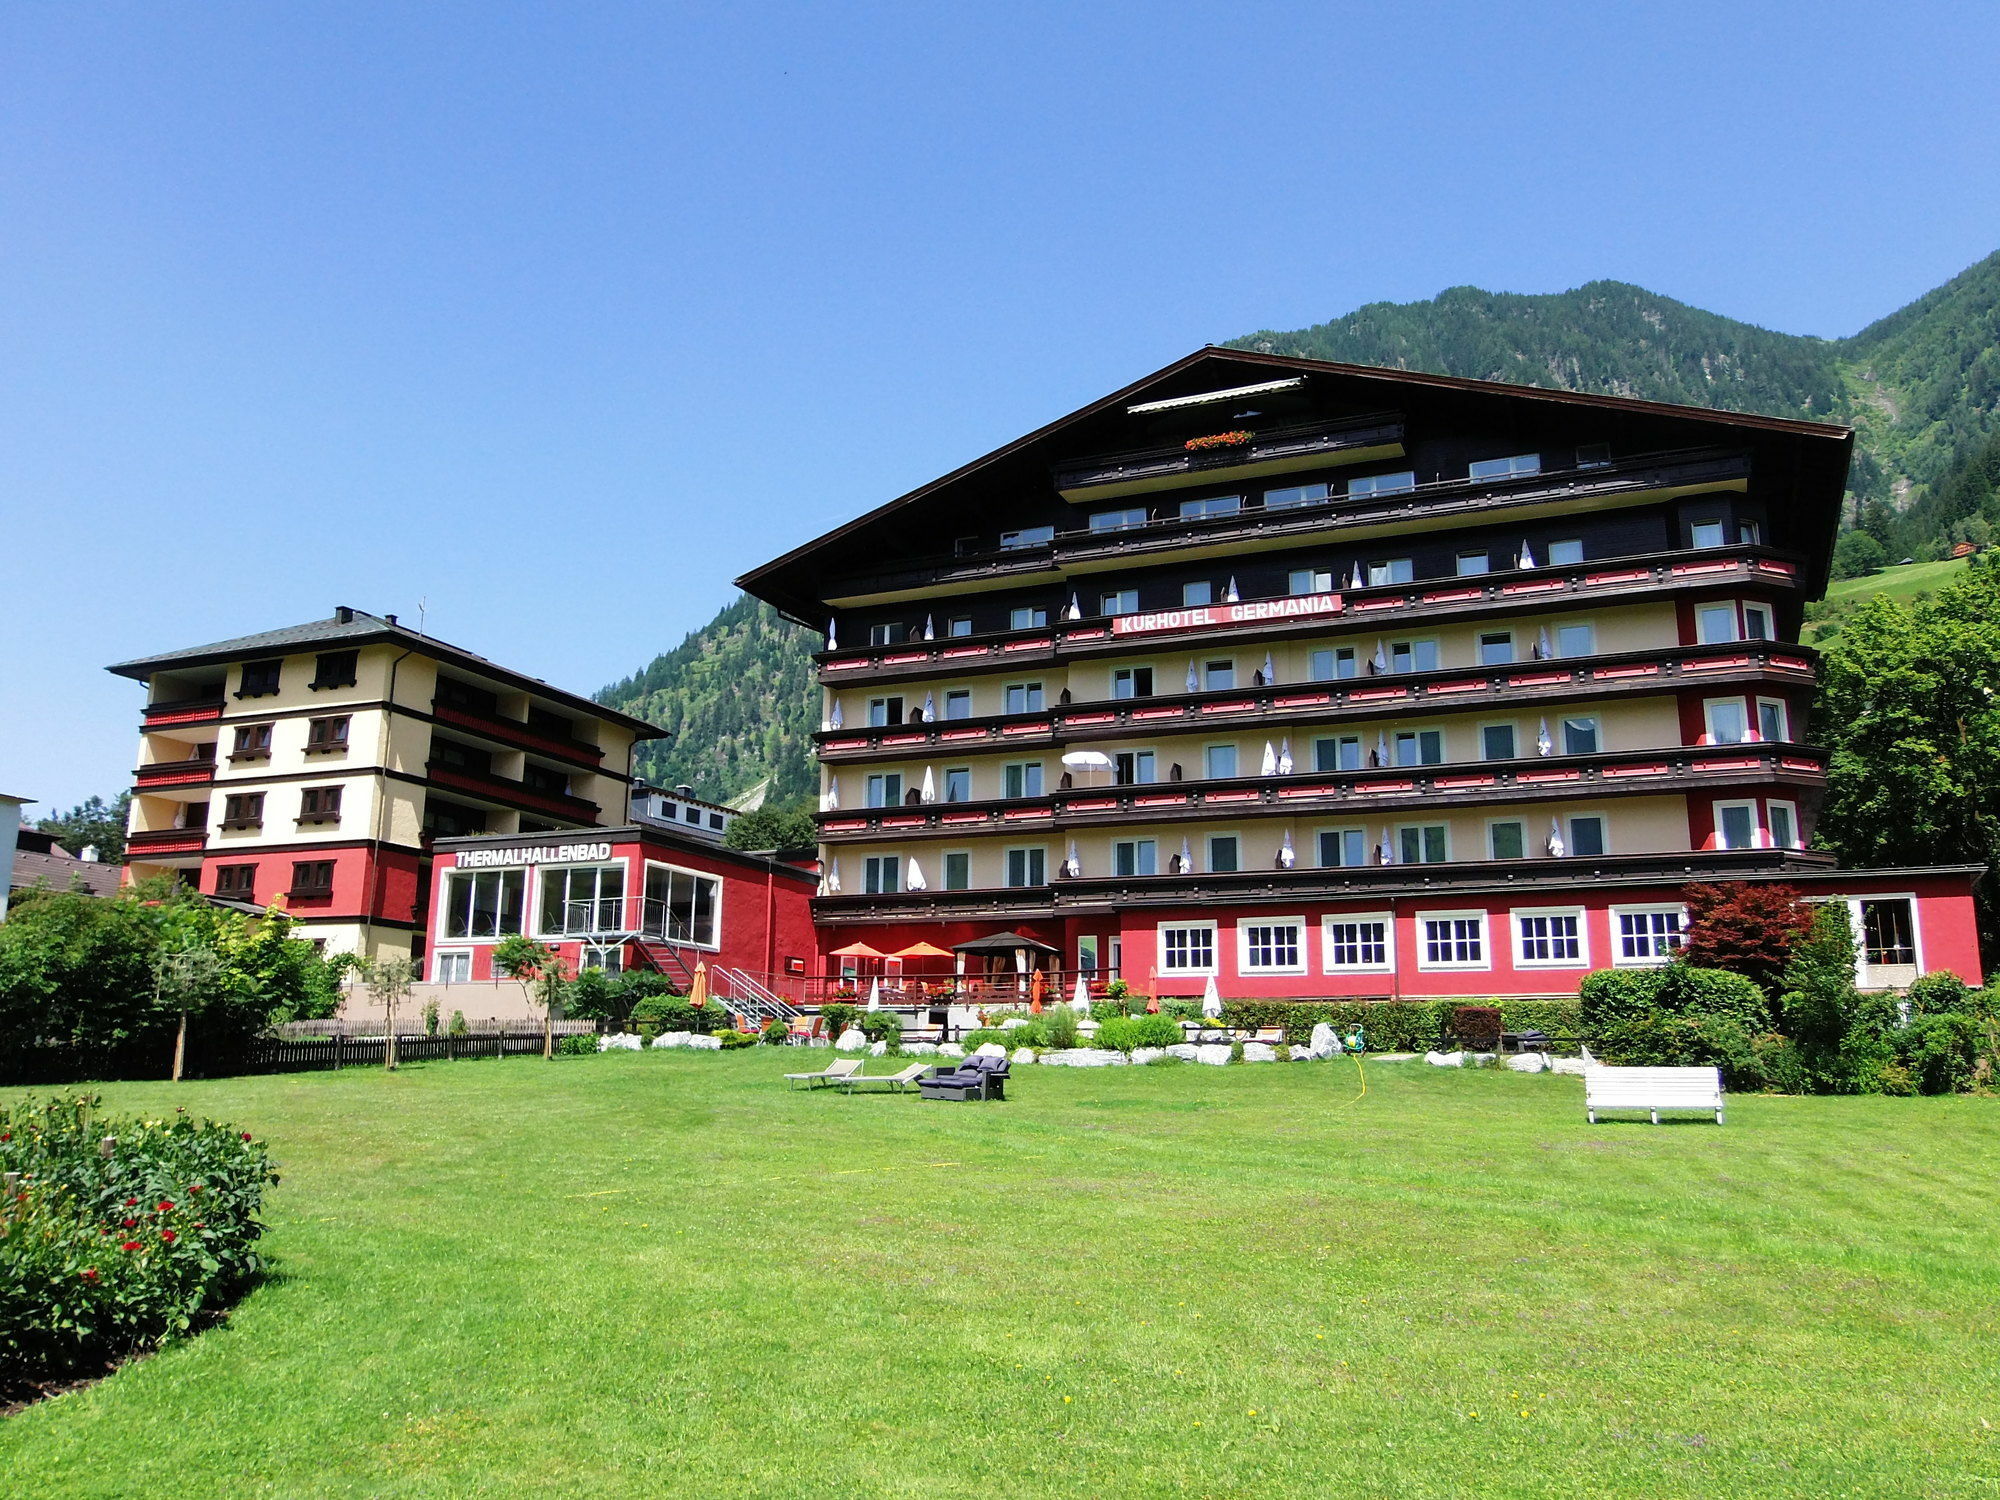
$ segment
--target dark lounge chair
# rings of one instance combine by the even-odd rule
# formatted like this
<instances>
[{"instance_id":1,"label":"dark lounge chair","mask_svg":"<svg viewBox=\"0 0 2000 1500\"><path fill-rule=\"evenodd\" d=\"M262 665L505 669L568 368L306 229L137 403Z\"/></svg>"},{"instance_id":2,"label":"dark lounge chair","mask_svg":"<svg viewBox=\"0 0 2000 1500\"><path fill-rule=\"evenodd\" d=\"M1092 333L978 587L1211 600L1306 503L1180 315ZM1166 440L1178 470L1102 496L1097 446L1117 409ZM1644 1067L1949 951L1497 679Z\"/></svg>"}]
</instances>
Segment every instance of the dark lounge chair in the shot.
<instances>
[{"instance_id":1,"label":"dark lounge chair","mask_svg":"<svg viewBox=\"0 0 2000 1500\"><path fill-rule=\"evenodd\" d=\"M967 1057L953 1069L937 1068L918 1082L921 1098L961 1101L972 1100L1004 1100L1005 1081L1009 1072L1008 1059L988 1056Z\"/></svg>"}]
</instances>

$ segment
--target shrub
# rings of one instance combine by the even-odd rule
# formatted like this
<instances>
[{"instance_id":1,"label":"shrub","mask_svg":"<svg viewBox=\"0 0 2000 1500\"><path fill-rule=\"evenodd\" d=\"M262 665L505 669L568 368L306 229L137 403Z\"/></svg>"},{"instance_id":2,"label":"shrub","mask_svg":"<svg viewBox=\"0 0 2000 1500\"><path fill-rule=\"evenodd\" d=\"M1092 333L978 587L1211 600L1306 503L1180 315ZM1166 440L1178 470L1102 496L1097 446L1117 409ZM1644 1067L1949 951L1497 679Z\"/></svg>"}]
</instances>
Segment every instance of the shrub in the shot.
<instances>
[{"instance_id":1,"label":"shrub","mask_svg":"<svg viewBox=\"0 0 2000 1500\"><path fill-rule=\"evenodd\" d=\"M1952 1013L1983 1014L1989 998L1983 991L1974 990L1955 974L1948 971L1934 971L1922 976L1909 986L1906 997L1913 1018Z\"/></svg>"},{"instance_id":2,"label":"shrub","mask_svg":"<svg viewBox=\"0 0 2000 1500\"><path fill-rule=\"evenodd\" d=\"M1197 999L1176 998L1160 1000L1158 1014L1163 1014L1174 1020L1202 1020L1201 1001Z\"/></svg>"},{"instance_id":3,"label":"shrub","mask_svg":"<svg viewBox=\"0 0 2000 1500\"><path fill-rule=\"evenodd\" d=\"M1655 1004L1667 1013L1693 1017L1722 1017L1736 1020L1749 1034L1758 1034L1769 1028L1771 1017L1766 994L1756 984L1739 974L1674 962L1659 971L1660 981Z\"/></svg>"},{"instance_id":4,"label":"shrub","mask_svg":"<svg viewBox=\"0 0 2000 1500\"><path fill-rule=\"evenodd\" d=\"M1691 966L1727 970L1766 988L1774 986L1812 922L1813 912L1793 888L1784 884L1737 883L1695 883L1686 887L1684 897L1690 916L1682 955Z\"/></svg>"},{"instance_id":5,"label":"shrub","mask_svg":"<svg viewBox=\"0 0 2000 1500\"><path fill-rule=\"evenodd\" d=\"M1225 1003L1224 1024L1248 1028L1281 1027L1287 1043L1306 1043L1315 1024L1330 1023L1343 1039L1359 1031L1366 1051L1428 1051L1437 1048L1457 1002L1403 1001L1240 1001Z\"/></svg>"},{"instance_id":6,"label":"shrub","mask_svg":"<svg viewBox=\"0 0 2000 1500\"><path fill-rule=\"evenodd\" d=\"M455 1008L451 1015L447 1028L447 1034L453 1037L462 1037L469 1034L469 1025L462 1011Z\"/></svg>"},{"instance_id":7,"label":"shrub","mask_svg":"<svg viewBox=\"0 0 2000 1500\"><path fill-rule=\"evenodd\" d=\"M1579 985L1579 1014L1584 1031L1591 1036L1600 1036L1610 1027L1646 1016L1656 1009L1662 971L1651 969L1602 969L1587 974Z\"/></svg>"},{"instance_id":8,"label":"shrub","mask_svg":"<svg viewBox=\"0 0 2000 1500\"><path fill-rule=\"evenodd\" d=\"M903 1024L901 1017L891 1011L862 1011L858 1024L864 1035L872 1042L885 1042L889 1053L900 1053Z\"/></svg>"},{"instance_id":9,"label":"shrub","mask_svg":"<svg viewBox=\"0 0 2000 1500\"><path fill-rule=\"evenodd\" d=\"M1895 1037L1899 1062L1908 1070L1917 1093L1934 1094L1969 1091L1977 1081L1986 1031L1977 1019L1961 1012L1949 1011L1919 1017Z\"/></svg>"},{"instance_id":10,"label":"shrub","mask_svg":"<svg viewBox=\"0 0 2000 1500\"><path fill-rule=\"evenodd\" d=\"M1132 1012L1125 1001L1099 1000L1091 1003L1090 1013L1093 1020L1100 1022L1125 1017Z\"/></svg>"},{"instance_id":11,"label":"shrub","mask_svg":"<svg viewBox=\"0 0 2000 1500\"><path fill-rule=\"evenodd\" d=\"M571 1056L596 1056L600 1050L598 1037L593 1034L568 1034L558 1040L555 1051L560 1055Z\"/></svg>"},{"instance_id":12,"label":"shrub","mask_svg":"<svg viewBox=\"0 0 2000 1500\"><path fill-rule=\"evenodd\" d=\"M643 998L631 1008L630 1022L642 1031L647 1024L655 1027L655 1033L669 1031L707 1031L710 1021L705 1007L698 1009L683 997L661 994Z\"/></svg>"},{"instance_id":13,"label":"shrub","mask_svg":"<svg viewBox=\"0 0 2000 1500\"><path fill-rule=\"evenodd\" d=\"M564 995L565 1014L581 1019L610 1020L624 1013L619 987L611 976L601 968L587 968L578 974Z\"/></svg>"},{"instance_id":14,"label":"shrub","mask_svg":"<svg viewBox=\"0 0 2000 1500\"><path fill-rule=\"evenodd\" d=\"M1106 1000L1113 1003L1122 1004L1136 998L1128 984L1121 979L1109 981L1104 992Z\"/></svg>"},{"instance_id":15,"label":"shrub","mask_svg":"<svg viewBox=\"0 0 2000 1500\"><path fill-rule=\"evenodd\" d=\"M1498 1001L1503 1028L1511 1032L1538 1030L1552 1038L1572 1038L1582 1034L1583 1028L1580 1000L1572 998L1553 999L1505 999Z\"/></svg>"},{"instance_id":16,"label":"shrub","mask_svg":"<svg viewBox=\"0 0 2000 1500\"><path fill-rule=\"evenodd\" d=\"M1496 1006L1479 1006L1459 1005L1453 1009L1451 1021L1452 1036L1464 1047L1477 1051L1494 1051L1498 1047L1501 1029L1501 1010Z\"/></svg>"},{"instance_id":17,"label":"shrub","mask_svg":"<svg viewBox=\"0 0 2000 1500\"><path fill-rule=\"evenodd\" d=\"M1078 1045L1080 1033L1080 1017L1066 1005L1059 1005L1042 1017L1048 1047L1056 1049L1069 1049Z\"/></svg>"},{"instance_id":18,"label":"shrub","mask_svg":"<svg viewBox=\"0 0 2000 1500\"><path fill-rule=\"evenodd\" d=\"M439 1032L439 1007L435 998L426 1001L421 1013L427 1037L436 1037Z\"/></svg>"},{"instance_id":19,"label":"shrub","mask_svg":"<svg viewBox=\"0 0 2000 1500\"><path fill-rule=\"evenodd\" d=\"M1242 1041L1237 1040L1230 1043L1229 1061L1233 1063L1241 1063L1244 1059L1244 1045Z\"/></svg>"},{"instance_id":20,"label":"shrub","mask_svg":"<svg viewBox=\"0 0 2000 1500\"><path fill-rule=\"evenodd\" d=\"M762 1032L762 1041L768 1045L784 1045L788 1040L790 1032L789 1024L782 1018L773 1017L767 1020Z\"/></svg>"},{"instance_id":21,"label":"shrub","mask_svg":"<svg viewBox=\"0 0 2000 1500\"><path fill-rule=\"evenodd\" d=\"M862 1012L858 1006L843 1001L822 1005L820 1012L824 1034L837 1039L840 1034L854 1025Z\"/></svg>"},{"instance_id":22,"label":"shrub","mask_svg":"<svg viewBox=\"0 0 2000 1500\"><path fill-rule=\"evenodd\" d=\"M95 1097L72 1096L0 1109L0 1169L22 1174L0 1238L0 1384L84 1372L193 1328L199 1315L218 1306L259 1272L257 1217L266 1185L277 1181L263 1146L229 1125L176 1116L147 1124L94 1118ZM107 1135L116 1139L111 1156L101 1156L98 1142Z\"/></svg>"},{"instance_id":23,"label":"shrub","mask_svg":"<svg viewBox=\"0 0 2000 1500\"><path fill-rule=\"evenodd\" d=\"M756 1034L748 1033L732 1029L726 1029L715 1034L724 1050L731 1050L759 1045L760 1037Z\"/></svg>"},{"instance_id":24,"label":"shrub","mask_svg":"<svg viewBox=\"0 0 2000 1500\"><path fill-rule=\"evenodd\" d=\"M1727 1016L1681 1016L1657 1013L1612 1024L1600 1036L1599 1043L1607 1063L1638 1066L1719 1066L1727 1088L1737 1091L1763 1089L1768 1080L1765 1064L1749 1032L1737 1021Z\"/></svg>"},{"instance_id":25,"label":"shrub","mask_svg":"<svg viewBox=\"0 0 2000 1500\"><path fill-rule=\"evenodd\" d=\"M1095 1040L1097 1046L1129 1053L1136 1048L1146 1044L1140 1040L1141 1019L1130 1017L1115 1017L1101 1022Z\"/></svg>"}]
</instances>

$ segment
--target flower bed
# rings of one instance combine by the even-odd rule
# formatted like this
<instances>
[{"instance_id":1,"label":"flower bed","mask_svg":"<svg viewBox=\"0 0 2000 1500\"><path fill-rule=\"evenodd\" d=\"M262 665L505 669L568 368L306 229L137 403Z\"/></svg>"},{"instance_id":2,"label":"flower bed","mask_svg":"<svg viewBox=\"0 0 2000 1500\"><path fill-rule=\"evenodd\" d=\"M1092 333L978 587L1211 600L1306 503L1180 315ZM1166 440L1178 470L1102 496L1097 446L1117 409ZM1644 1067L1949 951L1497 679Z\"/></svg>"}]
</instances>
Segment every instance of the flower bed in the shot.
<instances>
[{"instance_id":1,"label":"flower bed","mask_svg":"<svg viewBox=\"0 0 2000 1500\"><path fill-rule=\"evenodd\" d=\"M7 1186L0 1204L0 1396L32 1390L38 1382L90 1373L196 1326L262 1269L254 1248L263 1228L257 1219L266 1185L277 1182L265 1149L246 1132L181 1114L149 1123L94 1118L94 1096L71 1096L0 1109L0 1171Z\"/></svg>"}]
</instances>

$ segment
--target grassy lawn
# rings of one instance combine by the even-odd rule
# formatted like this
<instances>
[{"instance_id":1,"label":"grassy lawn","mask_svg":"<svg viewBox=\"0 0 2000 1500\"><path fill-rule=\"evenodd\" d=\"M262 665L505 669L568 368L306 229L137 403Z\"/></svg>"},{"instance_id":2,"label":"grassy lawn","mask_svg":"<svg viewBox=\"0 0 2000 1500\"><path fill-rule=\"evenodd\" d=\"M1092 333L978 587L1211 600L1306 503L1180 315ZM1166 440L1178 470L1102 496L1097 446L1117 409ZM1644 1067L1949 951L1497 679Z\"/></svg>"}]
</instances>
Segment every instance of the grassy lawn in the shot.
<instances>
[{"instance_id":1,"label":"grassy lawn","mask_svg":"<svg viewBox=\"0 0 2000 1500\"><path fill-rule=\"evenodd\" d=\"M1880 593L1896 597L1905 597L1931 592L1952 581L1967 568L1966 559L1948 560L1886 567L1875 574L1859 578L1840 580L1829 585L1826 596L1828 602L1842 602Z\"/></svg>"},{"instance_id":2,"label":"grassy lawn","mask_svg":"<svg viewBox=\"0 0 2000 1500\"><path fill-rule=\"evenodd\" d=\"M1982 1099L1736 1099L1727 1124L1585 1126L1578 1079L1374 1065L1361 1095L1353 1063L1018 1072L1006 1104L963 1106L785 1092L776 1077L805 1054L756 1052L433 1064L405 1070L104 1088L111 1107L154 1114L180 1103L269 1135L285 1173L269 1213L276 1273L218 1330L0 1423L0 1494L28 1497L565 1495L595 1496L1992 1496L2000 1486L2000 1364L1995 1358L2000 1112Z\"/></svg>"}]
</instances>

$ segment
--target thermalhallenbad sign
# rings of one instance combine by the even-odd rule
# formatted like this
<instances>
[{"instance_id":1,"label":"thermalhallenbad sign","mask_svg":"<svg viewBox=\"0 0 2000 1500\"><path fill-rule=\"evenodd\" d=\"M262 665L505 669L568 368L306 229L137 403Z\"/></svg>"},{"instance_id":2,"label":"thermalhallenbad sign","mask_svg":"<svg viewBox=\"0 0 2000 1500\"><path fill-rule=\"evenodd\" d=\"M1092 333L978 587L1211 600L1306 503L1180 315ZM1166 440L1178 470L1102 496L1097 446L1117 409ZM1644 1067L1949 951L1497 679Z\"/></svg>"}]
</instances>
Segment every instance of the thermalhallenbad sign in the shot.
<instances>
[{"instance_id":1,"label":"thermalhallenbad sign","mask_svg":"<svg viewBox=\"0 0 2000 1500\"><path fill-rule=\"evenodd\" d=\"M1338 614L1343 608L1342 594L1330 593L1122 615L1112 619L1114 635L1189 630Z\"/></svg>"},{"instance_id":2,"label":"thermalhallenbad sign","mask_svg":"<svg viewBox=\"0 0 2000 1500\"><path fill-rule=\"evenodd\" d=\"M471 849L459 851L455 866L461 868L590 862L609 860L613 846L607 842L494 849Z\"/></svg>"}]
</instances>

